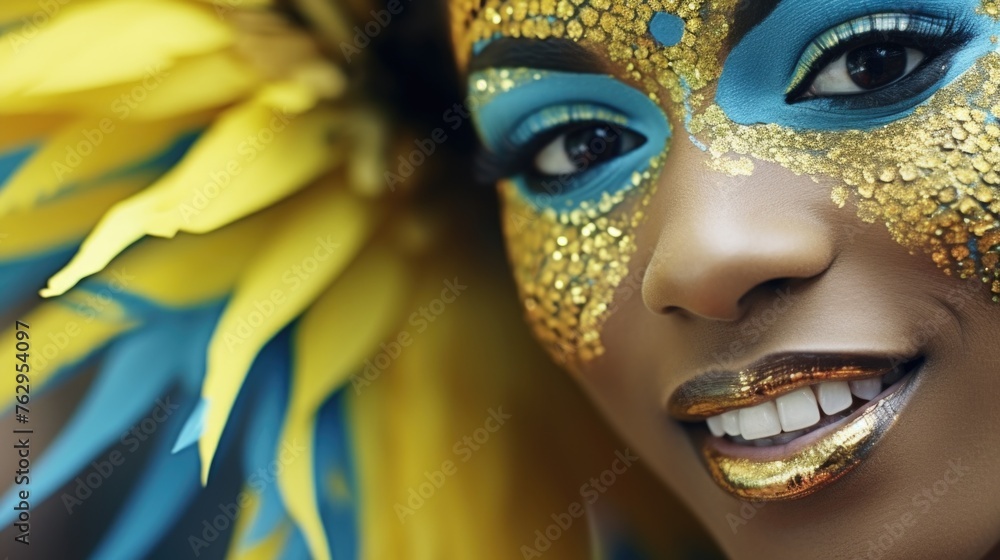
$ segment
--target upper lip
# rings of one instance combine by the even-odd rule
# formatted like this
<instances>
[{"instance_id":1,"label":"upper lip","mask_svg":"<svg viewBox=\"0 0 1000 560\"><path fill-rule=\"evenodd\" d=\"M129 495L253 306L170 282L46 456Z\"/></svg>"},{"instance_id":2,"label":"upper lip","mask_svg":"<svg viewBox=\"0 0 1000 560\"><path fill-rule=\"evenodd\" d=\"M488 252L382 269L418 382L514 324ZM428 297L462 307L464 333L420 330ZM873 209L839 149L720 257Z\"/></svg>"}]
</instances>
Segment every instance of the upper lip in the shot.
<instances>
[{"instance_id":1,"label":"upper lip","mask_svg":"<svg viewBox=\"0 0 1000 560\"><path fill-rule=\"evenodd\" d=\"M698 421L733 409L752 406L775 398L801 387L827 381L840 381L857 380L885 375L909 359L902 360L897 356L857 354L785 353L769 355L738 371L726 370L713 370L705 372L685 382L673 391L667 403L668 412L679 420Z\"/></svg>"}]
</instances>

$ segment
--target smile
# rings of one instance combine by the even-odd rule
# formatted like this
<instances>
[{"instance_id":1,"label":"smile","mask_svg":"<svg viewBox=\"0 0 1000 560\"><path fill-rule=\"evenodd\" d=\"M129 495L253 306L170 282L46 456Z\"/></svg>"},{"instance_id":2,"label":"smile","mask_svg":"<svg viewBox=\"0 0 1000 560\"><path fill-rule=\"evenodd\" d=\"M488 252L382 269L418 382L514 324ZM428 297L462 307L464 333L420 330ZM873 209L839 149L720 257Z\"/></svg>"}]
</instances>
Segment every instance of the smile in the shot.
<instances>
[{"instance_id":1,"label":"smile","mask_svg":"<svg viewBox=\"0 0 1000 560\"><path fill-rule=\"evenodd\" d=\"M670 397L667 406L672 416L683 421L698 443L710 474L723 489L738 497L757 501L798 498L812 493L842 477L864 460L895 421L913 386L912 380L924 361L920 357L900 361L885 357L808 354L788 354L766 358L739 372L715 371L705 373L681 385Z\"/></svg>"}]
</instances>

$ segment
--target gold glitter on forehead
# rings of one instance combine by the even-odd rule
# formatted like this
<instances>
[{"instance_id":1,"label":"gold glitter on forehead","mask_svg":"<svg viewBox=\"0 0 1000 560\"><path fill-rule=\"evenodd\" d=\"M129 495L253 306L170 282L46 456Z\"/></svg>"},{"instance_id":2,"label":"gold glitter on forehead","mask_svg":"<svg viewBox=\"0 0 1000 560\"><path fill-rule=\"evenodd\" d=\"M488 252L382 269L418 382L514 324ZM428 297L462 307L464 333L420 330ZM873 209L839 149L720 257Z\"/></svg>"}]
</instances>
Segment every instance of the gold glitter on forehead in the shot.
<instances>
[{"instance_id":1,"label":"gold glitter on forehead","mask_svg":"<svg viewBox=\"0 0 1000 560\"><path fill-rule=\"evenodd\" d=\"M772 124L741 125L731 121L713 99L714 87L721 73L735 0L453 0L453 37L463 65L476 42L497 37L564 38L579 42L611 59L622 77L637 85L669 114L685 123L692 140L705 150L705 164L713 171L730 175L752 175L755 161L773 162L830 188L833 202L843 207L850 201L863 221L884 223L894 239L909 250L926 252L947 275L978 279L1000 295L1000 229L1000 132L998 94L1000 86L1000 54L987 54L957 81L942 89L910 115L888 125L870 130L805 132ZM515 262L528 311L540 337L565 355L577 348L582 359L598 353L602 310L610 308L613 282L591 291L590 308L552 303L574 300L566 282L556 283L556 269L540 284L537 276L549 273L548 265ZM567 238L564 222L545 219L544 214L536 221L552 225L545 230L507 231L513 259L528 261L557 239ZM675 14L685 24L680 43L667 48L655 43L649 32L649 23L656 12ZM1000 19L1000 1L984 0L979 11ZM632 232L632 223L624 213L616 215L616 229ZM510 211L518 211L519 196L508 188L505 195ZM591 286L600 282L597 276L590 276Z\"/></svg>"},{"instance_id":2,"label":"gold glitter on forehead","mask_svg":"<svg viewBox=\"0 0 1000 560\"><path fill-rule=\"evenodd\" d=\"M982 0L982 2L980 10L985 14L990 16L995 20L1000 20L1000 1L996 0Z\"/></svg>"}]
</instances>

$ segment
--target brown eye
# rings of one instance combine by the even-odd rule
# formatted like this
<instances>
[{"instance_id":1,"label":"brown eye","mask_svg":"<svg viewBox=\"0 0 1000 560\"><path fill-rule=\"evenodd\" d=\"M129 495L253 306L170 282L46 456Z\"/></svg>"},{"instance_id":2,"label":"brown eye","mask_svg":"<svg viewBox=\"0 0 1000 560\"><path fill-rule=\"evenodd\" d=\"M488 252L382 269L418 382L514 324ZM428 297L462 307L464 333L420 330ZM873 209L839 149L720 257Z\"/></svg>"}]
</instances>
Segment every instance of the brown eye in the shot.
<instances>
[{"instance_id":1,"label":"brown eye","mask_svg":"<svg viewBox=\"0 0 1000 560\"><path fill-rule=\"evenodd\" d=\"M847 71L852 81L858 86L867 90L879 88L892 83L906 75L908 56L907 50L903 45L888 43L881 43L861 47L848 52L845 60Z\"/></svg>"},{"instance_id":2,"label":"brown eye","mask_svg":"<svg viewBox=\"0 0 1000 560\"><path fill-rule=\"evenodd\" d=\"M534 160L535 171L541 175L563 175L581 172L591 166L606 163L639 147L644 143L645 138L630 130L604 123L597 123L578 128L559 135L539 151Z\"/></svg>"},{"instance_id":3,"label":"brown eye","mask_svg":"<svg viewBox=\"0 0 1000 560\"><path fill-rule=\"evenodd\" d=\"M875 43L853 49L845 53L830 63L817 74L811 86L804 96L811 97L860 94L893 84L916 70L927 57L924 51L894 43Z\"/></svg>"}]
</instances>

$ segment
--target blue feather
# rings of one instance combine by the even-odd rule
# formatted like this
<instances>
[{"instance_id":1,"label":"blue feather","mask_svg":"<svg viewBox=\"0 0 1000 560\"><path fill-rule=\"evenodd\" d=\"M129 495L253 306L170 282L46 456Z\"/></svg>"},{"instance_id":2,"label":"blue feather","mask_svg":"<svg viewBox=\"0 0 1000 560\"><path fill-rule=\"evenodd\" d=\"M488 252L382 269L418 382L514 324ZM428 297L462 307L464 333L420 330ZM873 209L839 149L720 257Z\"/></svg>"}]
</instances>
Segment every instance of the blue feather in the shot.
<instances>
[{"instance_id":1,"label":"blue feather","mask_svg":"<svg viewBox=\"0 0 1000 560\"><path fill-rule=\"evenodd\" d=\"M118 439L148 411L158 397L164 393L172 381L174 345L183 331L171 326L158 326L127 335L114 344L108 352L103 366L92 388L87 394L73 417L41 458L34 470L32 494L44 500L83 469L87 463ZM15 497L12 489L1 501L0 524L11 522Z\"/></svg>"},{"instance_id":2,"label":"blue feather","mask_svg":"<svg viewBox=\"0 0 1000 560\"><path fill-rule=\"evenodd\" d=\"M94 560L127 560L144 557L168 531L182 514L200 489L198 452L193 448L177 454L172 453L170 444L180 430L183 420L195 406L196 397L190 396L177 412L171 416L164 428L165 436L161 437L138 482L132 490L130 497L120 510L116 519L91 556Z\"/></svg>"},{"instance_id":3,"label":"blue feather","mask_svg":"<svg viewBox=\"0 0 1000 560\"><path fill-rule=\"evenodd\" d=\"M258 398L245 436L244 461L245 476L250 480L259 480L263 483L258 492L259 508L240 546L252 546L273 532L280 521L288 518L275 478L267 469L275 462L277 444L287 405L290 372L289 339L287 329L269 343L255 362L251 375L260 377L250 385L258 388Z\"/></svg>"},{"instance_id":4,"label":"blue feather","mask_svg":"<svg viewBox=\"0 0 1000 560\"><path fill-rule=\"evenodd\" d=\"M172 449L171 453L176 453L192 445L199 439L204 427L208 401L203 398L201 398L187 419Z\"/></svg>"},{"instance_id":5,"label":"blue feather","mask_svg":"<svg viewBox=\"0 0 1000 560\"><path fill-rule=\"evenodd\" d=\"M10 312L16 306L22 305L36 296L37 291L43 287L47 279L65 265L77 250L77 243L67 247L62 247L43 254L35 254L16 260L0 262L0 284L4 289L0 291L0 315L4 315Z\"/></svg>"},{"instance_id":6,"label":"blue feather","mask_svg":"<svg viewBox=\"0 0 1000 560\"><path fill-rule=\"evenodd\" d=\"M37 149L37 145L29 145L25 146L21 146L0 154L0 190L2 190L8 180Z\"/></svg>"},{"instance_id":7,"label":"blue feather","mask_svg":"<svg viewBox=\"0 0 1000 560\"><path fill-rule=\"evenodd\" d=\"M310 557L307 543L303 535L298 529L294 529L285 544L284 548L280 554L279 560L309 560Z\"/></svg>"},{"instance_id":8,"label":"blue feather","mask_svg":"<svg viewBox=\"0 0 1000 560\"><path fill-rule=\"evenodd\" d=\"M350 432L348 428L347 405L347 392L342 388L327 401L319 412L314 433L315 456L314 461L315 484L317 489L320 512L330 544L332 558L339 560L352 560L358 557L358 522L357 481L351 449ZM333 484L342 485L334 488Z\"/></svg>"}]
</instances>

